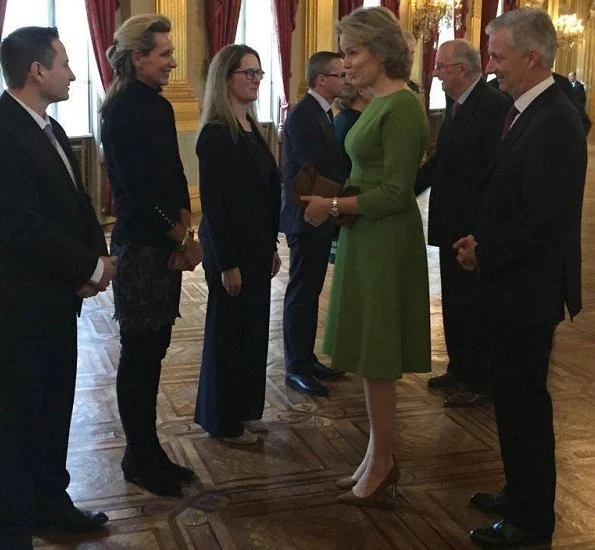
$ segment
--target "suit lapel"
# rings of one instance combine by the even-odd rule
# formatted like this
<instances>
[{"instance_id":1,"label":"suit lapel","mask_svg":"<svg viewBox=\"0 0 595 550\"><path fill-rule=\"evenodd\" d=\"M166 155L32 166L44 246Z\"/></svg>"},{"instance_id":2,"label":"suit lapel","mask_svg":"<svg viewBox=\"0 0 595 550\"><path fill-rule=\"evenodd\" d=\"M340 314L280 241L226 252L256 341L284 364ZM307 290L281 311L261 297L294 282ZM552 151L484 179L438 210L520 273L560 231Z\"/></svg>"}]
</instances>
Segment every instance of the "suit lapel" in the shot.
<instances>
[{"instance_id":1,"label":"suit lapel","mask_svg":"<svg viewBox=\"0 0 595 550\"><path fill-rule=\"evenodd\" d=\"M312 111L319 125L327 140L331 141L336 140L336 137L330 121L326 113L322 108L316 99L311 94L307 93L304 99L308 101Z\"/></svg>"},{"instance_id":2,"label":"suit lapel","mask_svg":"<svg viewBox=\"0 0 595 550\"><path fill-rule=\"evenodd\" d=\"M466 126L477 107L483 94L485 83L481 80L480 80L460 107L457 113L453 118L449 120L444 129L444 135L441 134L439 145L439 147L444 147L444 144L451 140Z\"/></svg>"}]
</instances>

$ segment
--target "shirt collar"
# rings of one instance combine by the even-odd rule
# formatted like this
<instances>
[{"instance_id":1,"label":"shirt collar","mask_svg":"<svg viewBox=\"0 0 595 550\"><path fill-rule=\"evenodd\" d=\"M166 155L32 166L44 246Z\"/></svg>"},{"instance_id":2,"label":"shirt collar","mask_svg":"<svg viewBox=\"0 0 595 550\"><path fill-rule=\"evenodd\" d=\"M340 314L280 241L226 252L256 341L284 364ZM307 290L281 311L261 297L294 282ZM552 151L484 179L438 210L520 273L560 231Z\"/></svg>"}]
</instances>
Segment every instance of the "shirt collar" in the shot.
<instances>
[{"instance_id":1,"label":"shirt collar","mask_svg":"<svg viewBox=\"0 0 595 550\"><path fill-rule=\"evenodd\" d=\"M481 76L479 76L459 97L456 101L461 105L463 104L472 92L475 87L478 83L481 78Z\"/></svg>"},{"instance_id":2,"label":"shirt collar","mask_svg":"<svg viewBox=\"0 0 595 550\"><path fill-rule=\"evenodd\" d=\"M520 113L527 109L532 102L549 87L555 84L554 77L551 75L544 80L533 87L520 96L514 103L515 106Z\"/></svg>"},{"instance_id":3,"label":"shirt collar","mask_svg":"<svg viewBox=\"0 0 595 550\"><path fill-rule=\"evenodd\" d=\"M308 93L314 97L318 102L325 113L331 108L331 106L326 99L325 99L319 94L317 92L310 88L309 90L308 88Z\"/></svg>"},{"instance_id":4,"label":"shirt collar","mask_svg":"<svg viewBox=\"0 0 595 550\"><path fill-rule=\"evenodd\" d=\"M27 111L34 120L40 127L42 130L49 124L51 127L51 123L48 116L44 113L43 117L41 116L9 91L6 92Z\"/></svg>"}]
</instances>

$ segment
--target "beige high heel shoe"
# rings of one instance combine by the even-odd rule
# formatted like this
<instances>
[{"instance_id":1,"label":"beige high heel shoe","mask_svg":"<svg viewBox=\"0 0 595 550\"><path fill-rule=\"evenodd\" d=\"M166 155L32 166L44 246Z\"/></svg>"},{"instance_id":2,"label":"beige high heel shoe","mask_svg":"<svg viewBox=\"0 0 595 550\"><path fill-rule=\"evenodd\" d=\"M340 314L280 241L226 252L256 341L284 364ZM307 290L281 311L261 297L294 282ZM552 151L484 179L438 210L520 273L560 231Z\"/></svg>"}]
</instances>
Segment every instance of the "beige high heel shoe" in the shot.
<instances>
[{"instance_id":1,"label":"beige high heel shoe","mask_svg":"<svg viewBox=\"0 0 595 550\"><path fill-rule=\"evenodd\" d=\"M334 483L335 487L342 489L351 489L357 482L357 480L353 479L354 478L350 475L351 476L346 476L339 479Z\"/></svg>"}]
</instances>

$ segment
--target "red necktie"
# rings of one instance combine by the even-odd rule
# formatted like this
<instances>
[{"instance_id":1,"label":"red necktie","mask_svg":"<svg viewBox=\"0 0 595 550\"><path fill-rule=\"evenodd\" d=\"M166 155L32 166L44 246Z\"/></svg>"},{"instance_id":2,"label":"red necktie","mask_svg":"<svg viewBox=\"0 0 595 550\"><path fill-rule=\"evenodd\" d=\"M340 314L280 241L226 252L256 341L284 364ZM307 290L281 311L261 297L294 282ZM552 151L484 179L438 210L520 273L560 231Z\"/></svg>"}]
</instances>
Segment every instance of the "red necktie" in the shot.
<instances>
[{"instance_id":1,"label":"red necktie","mask_svg":"<svg viewBox=\"0 0 595 550\"><path fill-rule=\"evenodd\" d=\"M505 118L503 127L501 135L501 140L503 140L510 129L511 126L516 117L520 113L513 103Z\"/></svg>"},{"instance_id":2,"label":"red necktie","mask_svg":"<svg viewBox=\"0 0 595 550\"><path fill-rule=\"evenodd\" d=\"M454 101L451 108L451 119L455 117L461 105L458 101Z\"/></svg>"}]
</instances>

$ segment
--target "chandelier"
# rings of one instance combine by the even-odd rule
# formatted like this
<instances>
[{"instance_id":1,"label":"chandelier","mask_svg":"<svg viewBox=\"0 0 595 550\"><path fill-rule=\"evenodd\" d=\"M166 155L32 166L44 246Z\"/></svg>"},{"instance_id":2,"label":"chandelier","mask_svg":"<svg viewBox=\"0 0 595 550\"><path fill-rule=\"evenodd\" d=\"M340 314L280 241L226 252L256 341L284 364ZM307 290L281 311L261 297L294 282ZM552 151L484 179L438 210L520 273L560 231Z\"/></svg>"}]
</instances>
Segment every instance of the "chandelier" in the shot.
<instances>
[{"instance_id":1,"label":"chandelier","mask_svg":"<svg viewBox=\"0 0 595 550\"><path fill-rule=\"evenodd\" d=\"M414 0L415 11L412 21L412 27L413 33L417 39L423 38L424 43L435 39L441 21L444 21L447 27L451 27L453 14L453 5L452 0Z\"/></svg>"},{"instance_id":2,"label":"chandelier","mask_svg":"<svg viewBox=\"0 0 595 550\"><path fill-rule=\"evenodd\" d=\"M584 27L581 19L577 18L576 14L572 14L570 15L563 15L559 16L556 22L556 26L558 45L561 49L570 49L576 44L582 43Z\"/></svg>"}]
</instances>

